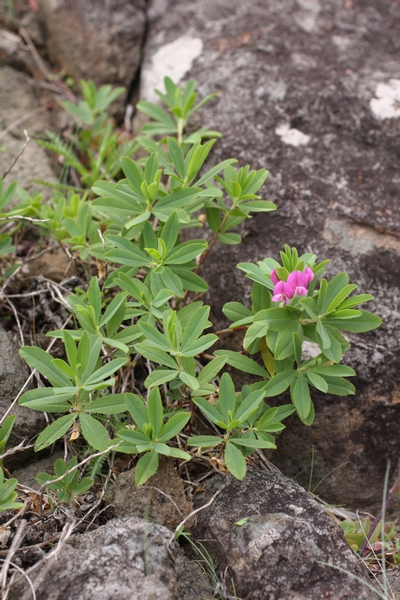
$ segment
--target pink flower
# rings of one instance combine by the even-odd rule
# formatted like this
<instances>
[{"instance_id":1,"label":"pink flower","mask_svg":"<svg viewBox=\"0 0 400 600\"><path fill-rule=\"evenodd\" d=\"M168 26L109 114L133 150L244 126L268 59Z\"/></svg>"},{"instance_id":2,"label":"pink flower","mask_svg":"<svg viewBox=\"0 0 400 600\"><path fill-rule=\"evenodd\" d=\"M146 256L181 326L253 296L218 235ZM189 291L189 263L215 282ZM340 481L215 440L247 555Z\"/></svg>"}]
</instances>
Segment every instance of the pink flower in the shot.
<instances>
[{"instance_id":1,"label":"pink flower","mask_svg":"<svg viewBox=\"0 0 400 600\"><path fill-rule=\"evenodd\" d=\"M280 280L277 274L276 269L273 269L270 275L271 280L274 285L276 285Z\"/></svg>"},{"instance_id":2,"label":"pink flower","mask_svg":"<svg viewBox=\"0 0 400 600\"><path fill-rule=\"evenodd\" d=\"M314 273L310 267L308 266L307 266L304 271L304 273L307 277L308 283L310 283L314 278Z\"/></svg>"},{"instance_id":3,"label":"pink flower","mask_svg":"<svg viewBox=\"0 0 400 600\"><path fill-rule=\"evenodd\" d=\"M294 296L295 290L289 282L278 281L274 288L274 294L272 298L272 302L284 302L288 305L290 299Z\"/></svg>"},{"instance_id":4,"label":"pink flower","mask_svg":"<svg viewBox=\"0 0 400 600\"><path fill-rule=\"evenodd\" d=\"M296 271L291 272L288 277L287 283L293 288L294 294L298 295L303 296L307 295L308 278L306 272Z\"/></svg>"}]
</instances>

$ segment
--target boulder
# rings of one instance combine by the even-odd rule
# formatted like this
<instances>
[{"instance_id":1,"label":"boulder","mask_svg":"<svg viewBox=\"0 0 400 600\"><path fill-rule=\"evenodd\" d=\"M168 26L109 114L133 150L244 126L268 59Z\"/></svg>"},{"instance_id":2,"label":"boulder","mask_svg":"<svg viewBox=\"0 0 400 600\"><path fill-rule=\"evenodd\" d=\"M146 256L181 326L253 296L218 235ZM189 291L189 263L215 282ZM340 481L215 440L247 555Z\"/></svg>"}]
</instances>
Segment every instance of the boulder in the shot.
<instances>
[{"instance_id":1,"label":"boulder","mask_svg":"<svg viewBox=\"0 0 400 600\"><path fill-rule=\"evenodd\" d=\"M118 474L116 481L107 490L105 500L113 506L115 516L120 518L134 516L139 517L163 525L173 531L183 519L193 511L191 503L185 494L183 482L174 467L171 460L166 457L160 457L160 463L158 471L148 479L144 485L139 486L135 485L135 468ZM190 519L186 526L190 525Z\"/></svg>"},{"instance_id":2,"label":"boulder","mask_svg":"<svg viewBox=\"0 0 400 600\"><path fill-rule=\"evenodd\" d=\"M55 2L51 0L39 0L40 13L46 33L48 55L51 62L59 69L63 69L78 82L82 79L92 79L98 85L104 84L121 85L129 87L140 65L142 45L146 28L146 0L59 0Z\"/></svg>"},{"instance_id":3,"label":"boulder","mask_svg":"<svg viewBox=\"0 0 400 600\"><path fill-rule=\"evenodd\" d=\"M0 177L4 174L21 151L25 143L24 128L31 138L31 140L5 179L4 186L14 181L18 181L19 187L24 189L31 193L43 192L46 198L50 193L32 182L33 179L43 180L53 183L57 181L48 156L45 150L37 145L32 139L38 134L44 137L43 131L50 128L46 106L41 104L36 94L34 81L27 75L8 66L3 66L0 70L0 120L1 124L0 141Z\"/></svg>"},{"instance_id":4,"label":"boulder","mask_svg":"<svg viewBox=\"0 0 400 600\"><path fill-rule=\"evenodd\" d=\"M316 600L331 598L336 600L371 599L375 596L367 586L366 569L345 542L342 532L317 502L310 497L299 485L282 475L249 468L243 482L231 478L228 484L210 506L197 513L197 524L192 531L193 539L207 540L207 548L217 572L225 572L227 582L233 578L236 594L240 597L255 600L279 600L289 598ZM203 492L195 495L195 508L207 503L223 483L224 477L217 475L205 483Z\"/></svg>"},{"instance_id":5,"label":"boulder","mask_svg":"<svg viewBox=\"0 0 400 600\"><path fill-rule=\"evenodd\" d=\"M200 567L184 556L175 542L171 543L171 531L160 525L151 523L143 519L132 517L123 519L114 519L96 530L71 538L58 553L44 562L39 569L30 574L36 593L37 600L93 600L159 600L199 600L211 595L209 584ZM11 588L10 600L16 600L20 598L24 590L30 590L22 576Z\"/></svg>"},{"instance_id":6,"label":"boulder","mask_svg":"<svg viewBox=\"0 0 400 600\"><path fill-rule=\"evenodd\" d=\"M348 0L344 2L309 0L227 1L203 0L154 0L149 15L149 29L142 80L142 99L152 98L151 87L162 89L162 76L169 75L177 81L196 78L201 96L217 91L219 95L201 110L201 124L223 132L223 139L217 143L211 159L213 163L235 156L241 165L270 169L270 176L263 190L264 198L277 202L277 213L258 214L239 227L244 242L239 246L215 246L201 272L211 287L207 300L212 306L212 319L219 330L228 325L220 310L226 301L249 301L250 283L236 267L237 262L261 260L269 255L277 259L285 242L303 252L314 252L320 260L331 258L327 278L346 270L361 293L372 293L377 299L367 307L385 319L381 329L364 335L348 335L353 346L344 359L357 370L357 395L345 398L315 394L316 420L311 429L301 424L295 416L290 418L287 429L278 439L278 449L272 459L287 475L299 477L299 482L308 483L313 459L313 487L328 501L353 507L379 509L387 461L395 463L400 454L399 419L400 335L399 290L400 221L398 153L400 80L398 71L400 4L389 0ZM230 340L232 347L240 347L240 339Z\"/></svg>"}]
</instances>

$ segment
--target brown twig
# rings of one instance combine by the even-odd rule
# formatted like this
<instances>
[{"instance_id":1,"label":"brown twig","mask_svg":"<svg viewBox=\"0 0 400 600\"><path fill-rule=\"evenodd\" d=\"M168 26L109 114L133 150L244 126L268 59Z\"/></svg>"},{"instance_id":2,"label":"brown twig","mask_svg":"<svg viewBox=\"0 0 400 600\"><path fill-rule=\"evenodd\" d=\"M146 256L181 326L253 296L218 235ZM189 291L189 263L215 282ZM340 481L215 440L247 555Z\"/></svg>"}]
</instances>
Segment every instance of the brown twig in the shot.
<instances>
[{"instance_id":1,"label":"brown twig","mask_svg":"<svg viewBox=\"0 0 400 600\"><path fill-rule=\"evenodd\" d=\"M19 152L3 175L2 177L3 181L5 178L10 172L23 153L25 149L31 140L26 130L24 128L24 133L26 140L24 144Z\"/></svg>"},{"instance_id":2,"label":"brown twig","mask_svg":"<svg viewBox=\"0 0 400 600\"><path fill-rule=\"evenodd\" d=\"M0 573L0 585L3 590L6 586L7 575L11 560L23 538L24 530L28 522L24 518L20 523L11 545L8 551L1 570Z\"/></svg>"}]
</instances>

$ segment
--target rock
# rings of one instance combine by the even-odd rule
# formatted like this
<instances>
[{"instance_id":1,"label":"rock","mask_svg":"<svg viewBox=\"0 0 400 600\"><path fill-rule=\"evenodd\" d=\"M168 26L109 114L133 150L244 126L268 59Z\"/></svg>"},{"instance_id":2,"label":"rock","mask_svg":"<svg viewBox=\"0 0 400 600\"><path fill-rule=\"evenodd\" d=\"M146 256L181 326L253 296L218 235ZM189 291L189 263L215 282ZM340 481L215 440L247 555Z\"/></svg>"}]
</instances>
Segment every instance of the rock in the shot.
<instances>
[{"instance_id":1,"label":"rock","mask_svg":"<svg viewBox=\"0 0 400 600\"><path fill-rule=\"evenodd\" d=\"M123 519L114 519L94 531L72 538L57 555L46 561L40 570L31 575L36 592L37 600L93 600L159 600L199 600L211 595L210 587L206 578L197 564L193 563L182 554L174 541L170 546L171 532L164 527L135 517ZM11 588L10 600L20 599L24 589L29 589L23 577Z\"/></svg>"},{"instance_id":2,"label":"rock","mask_svg":"<svg viewBox=\"0 0 400 600\"><path fill-rule=\"evenodd\" d=\"M255 600L277 600L293 598L315 600L330 598L336 600L371 599L371 593L356 577L367 582L366 573L360 561L347 545L340 530L317 502L310 497L298 484L281 475L249 468L242 483L232 477L228 485L214 501L211 506L197 513L197 524L192 530L193 539L208 539L207 548L217 573L228 569L227 581L233 576L236 593L239 597ZM208 502L225 480L218 474L204 484L205 491L195 496L195 509ZM336 568L344 569L345 573Z\"/></svg>"},{"instance_id":3,"label":"rock","mask_svg":"<svg viewBox=\"0 0 400 600\"><path fill-rule=\"evenodd\" d=\"M35 96L34 81L28 76L5 65L0 70L0 120L1 124L0 141L0 177L6 172L15 158L20 152L25 142L24 129L26 129L30 138L39 133L43 136L44 130L49 128L45 105L41 107ZM17 180L20 187L31 193L40 191L47 198L50 192L44 193L43 188L32 183L33 178L54 183L57 181L45 150L38 146L32 138L5 180L5 185Z\"/></svg>"},{"instance_id":4,"label":"rock","mask_svg":"<svg viewBox=\"0 0 400 600\"><path fill-rule=\"evenodd\" d=\"M223 139L216 144L211 164L230 157L239 158L239 165L271 170L262 197L277 202L277 213L257 214L238 228L244 240L240 246L215 246L201 272L211 286L206 301L212 304L212 321L219 330L228 325L220 310L227 301L249 301L250 283L236 267L237 262L261 260L269 255L277 259L285 242L302 252L314 252L320 260L331 258L327 278L346 270L361 292L374 294L376 300L367 307L385 319L382 328L367 334L349 336L353 346L344 359L357 370L357 395L345 398L315 394L316 423L309 429L292 416L285 431L277 438L278 450L272 457L280 469L307 485L313 447L314 457L312 486L328 501L358 508L379 509L387 460L395 462L400 454L400 439L398 435L400 368L399 337L400 327L399 294L400 221L398 151L400 121L397 117L400 5L389 0L375 0L346 2L292 0L233 2L155 0L149 13L150 23L143 70L142 99L149 97L149 84L162 88L162 76L171 74L184 79L196 78L201 96L217 91L219 96L201 109L201 125L222 131ZM188 45L191 61L181 60L178 74L176 67L159 74L157 58L179 47L182 57ZM240 347L240 339L230 340L231 347Z\"/></svg>"},{"instance_id":5,"label":"rock","mask_svg":"<svg viewBox=\"0 0 400 600\"><path fill-rule=\"evenodd\" d=\"M146 27L146 0L76 0L60 0L56 2L49 0L39 0L40 12L46 32L49 59L59 69L63 69L78 82L82 79L92 79L98 85L104 84L121 85L129 87L140 65L142 45Z\"/></svg>"},{"instance_id":6,"label":"rock","mask_svg":"<svg viewBox=\"0 0 400 600\"><path fill-rule=\"evenodd\" d=\"M108 488L105 500L113 505L115 516L120 518L130 516L142 517L147 520L163 525L173 531L185 517L192 512L192 504L185 495L183 483L173 466L171 460L162 457L158 471L142 486L136 486L134 481L135 475L135 469L120 473L113 485ZM187 521L186 527L191 525Z\"/></svg>"},{"instance_id":7,"label":"rock","mask_svg":"<svg viewBox=\"0 0 400 600\"><path fill-rule=\"evenodd\" d=\"M3 416L7 411L11 404L25 384L30 374L30 370L18 353L18 349L11 340L7 333L0 324L0 415ZM17 415L12 432L6 447L6 451L12 448L24 441L30 443L34 437L44 429L46 425L44 414L21 406L15 403L10 413ZM29 458L33 455L33 450L27 450L9 455L5 460L5 463L8 468L13 468L26 463ZM30 389L29 384L24 391Z\"/></svg>"}]
</instances>

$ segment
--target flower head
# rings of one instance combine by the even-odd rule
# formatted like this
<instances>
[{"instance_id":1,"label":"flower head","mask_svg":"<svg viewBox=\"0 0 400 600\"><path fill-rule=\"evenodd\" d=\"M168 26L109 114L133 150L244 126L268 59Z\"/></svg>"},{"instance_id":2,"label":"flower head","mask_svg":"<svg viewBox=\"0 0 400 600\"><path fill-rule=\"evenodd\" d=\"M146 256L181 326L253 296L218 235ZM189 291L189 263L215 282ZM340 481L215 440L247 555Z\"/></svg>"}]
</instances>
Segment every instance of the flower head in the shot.
<instances>
[{"instance_id":1,"label":"flower head","mask_svg":"<svg viewBox=\"0 0 400 600\"><path fill-rule=\"evenodd\" d=\"M293 287L291 286L289 282L282 281L278 281L274 288L274 294L272 298L272 302L284 302L288 305L290 299L293 297L295 292Z\"/></svg>"},{"instance_id":2,"label":"flower head","mask_svg":"<svg viewBox=\"0 0 400 600\"><path fill-rule=\"evenodd\" d=\"M287 283L293 288L294 294L303 296L307 294L307 287L309 281L306 272L296 271L291 272L288 277Z\"/></svg>"}]
</instances>

